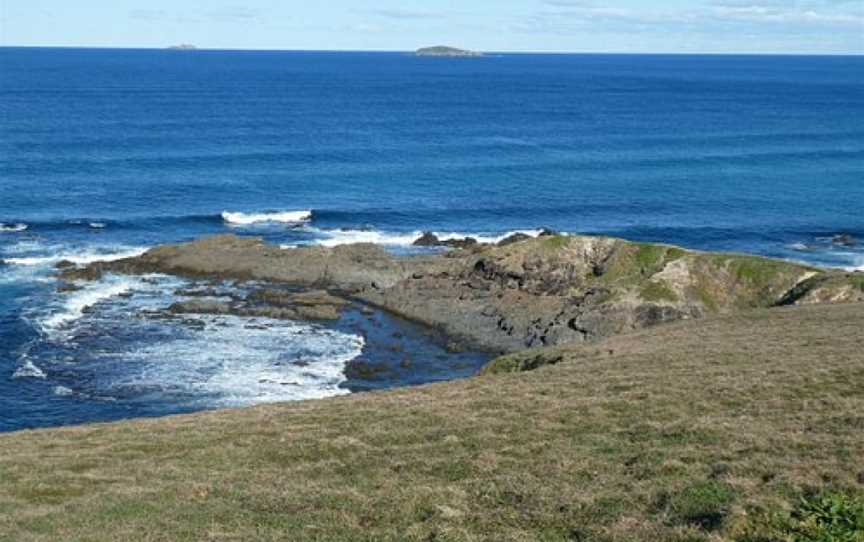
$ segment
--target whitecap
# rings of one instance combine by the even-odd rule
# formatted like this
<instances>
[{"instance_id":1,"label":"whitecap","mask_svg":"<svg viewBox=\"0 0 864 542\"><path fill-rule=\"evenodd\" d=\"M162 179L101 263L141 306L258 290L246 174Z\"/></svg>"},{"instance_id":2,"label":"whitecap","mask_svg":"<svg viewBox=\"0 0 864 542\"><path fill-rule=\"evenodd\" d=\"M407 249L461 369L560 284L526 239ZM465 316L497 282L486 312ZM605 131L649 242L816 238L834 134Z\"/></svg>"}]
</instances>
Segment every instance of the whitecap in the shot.
<instances>
[{"instance_id":1,"label":"whitecap","mask_svg":"<svg viewBox=\"0 0 864 542\"><path fill-rule=\"evenodd\" d=\"M316 244L327 247L332 247L349 244L362 243L371 243L388 246L411 246L422 234L422 232L404 233L390 233L372 230L323 230L319 233L327 237L323 239L317 240Z\"/></svg>"},{"instance_id":2,"label":"whitecap","mask_svg":"<svg viewBox=\"0 0 864 542\"><path fill-rule=\"evenodd\" d=\"M327 247L358 243L372 243L387 246L398 246L405 247L412 246L424 233L417 231L409 233L402 233L386 232L375 230L313 230L317 233L326 237L315 242L316 244ZM448 232L431 232L441 241L463 240L470 237L481 243L495 244L515 234L523 234L532 237L538 237L543 230L517 230L499 234L483 234Z\"/></svg>"},{"instance_id":3,"label":"whitecap","mask_svg":"<svg viewBox=\"0 0 864 542\"><path fill-rule=\"evenodd\" d=\"M7 232L11 233L18 232L22 232L28 229L28 225L21 223L12 224L0 223L0 232Z\"/></svg>"},{"instance_id":4,"label":"whitecap","mask_svg":"<svg viewBox=\"0 0 864 542\"><path fill-rule=\"evenodd\" d=\"M80 252L66 253L61 253L49 256L38 256L7 258L4 260L7 264L25 266L39 266L52 265L62 261L68 261L77 265L86 265L98 262L110 262L139 256L145 253L149 249L142 247L129 248L115 252L105 252L91 249Z\"/></svg>"},{"instance_id":5,"label":"whitecap","mask_svg":"<svg viewBox=\"0 0 864 542\"><path fill-rule=\"evenodd\" d=\"M496 244L516 234L522 234L531 237L538 237L544 230L516 230L497 235L481 234L447 233L442 233L434 232L437 237L442 241L459 240L469 238L476 239L479 243Z\"/></svg>"},{"instance_id":6,"label":"whitecap","mask_svg":"<svg viewBox=\"0 0 864 542\"><path fill-rule=\"evenodd\" d=\"M53 390L53 394L57 396L70 396L74 394L73 390L64 386L56 386Z\"/></svg>"},{"instance_id":7,"label":"whitecap","mask_svg":"<svg viewBox=\"0 0 864 542\"><path fill-rule=\"evenodd\" d=\"M287 211L256 213L231 212L227 211L221 213L222 219L226 222L233 225L249 225L259 223L279 223L298 224L310 221L312 217L312 210L302 210L300 211Z\"/></svg>"},{"instance_id":8,"label":"whitecap","mask_svg":"<svg viewBox=\"0 0 864 542\"><path fill-rule=\"evenodd\" d=\"M14 373L12 377L15 378L29 378L46 379L46 374L30 360L28 359L25 363L20 366Z\"/></svg>"},{"instance_id":9,"label":"whitecap","mask_svg":"<svg viewBox=\"0 0 864 542\"><path fill-rule=\"evenodd\" d=\"M112 276L103 280L85 287L81 290L73 293L63 298L61 306L38 322L39 327L47 334L51 335L61 330L72 322L82 317L87 309L101 302L130 291L140 281L131 277Z\"/></svg>"},{"instance_id":10,"label":"whitecap","mask_svg":"<svg viewBox=\"0 0 864 542\"><path fill-rule=\"evenodd\" d=\"M89 227L93 229L103 229L107 227L106 223L100 222L89 222Z\"/></svg>"}]
</instances>

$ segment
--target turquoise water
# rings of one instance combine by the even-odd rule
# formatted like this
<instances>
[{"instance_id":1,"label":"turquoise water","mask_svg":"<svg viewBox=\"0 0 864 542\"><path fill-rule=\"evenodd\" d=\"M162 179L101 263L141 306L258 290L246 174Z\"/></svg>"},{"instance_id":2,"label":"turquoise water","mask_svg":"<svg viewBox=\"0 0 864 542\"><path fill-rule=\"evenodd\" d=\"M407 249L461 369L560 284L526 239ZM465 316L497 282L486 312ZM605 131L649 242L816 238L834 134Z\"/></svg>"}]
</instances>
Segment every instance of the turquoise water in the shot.
<instances>
[{"instance_id":1,"label":"turquoise water","mask_svg":"<svg viewBox=\"0 0 864 542\"><path fill-rule=\"evenodd\" d=\"M403 252L422 230L495 239L512 231L549 227L566 232L607 234L713 250L734 250L847 268L864 267L864 247L833 244L832 237L843 232L864 240L864 57L548 55L497 55L476 59L417 58L403 54L47 49L4 49L0 49L0 287L0 430L101 420L342 393L352 387L341 372L347 359L371 354L355 329L276 324L269 331L248 329L245 322L219 322L203 329L154 324L140 315L171 303L175 279L111 277L74 294L57 294L50 272L58 260L88 261L135 253L155 244L226 232L263 236L278 244L336 244L369 239ZM413 383L469 374L479 362L474 358L414 379L405 371L372 387ZM308 355L318 371L296 377L285 361ZM241 349L219 328L249 332ZM288 391L265 383L288 379L296 384ZM203 343L211 346L205 360L200 354Z\"/></svg>"}]
</instances>

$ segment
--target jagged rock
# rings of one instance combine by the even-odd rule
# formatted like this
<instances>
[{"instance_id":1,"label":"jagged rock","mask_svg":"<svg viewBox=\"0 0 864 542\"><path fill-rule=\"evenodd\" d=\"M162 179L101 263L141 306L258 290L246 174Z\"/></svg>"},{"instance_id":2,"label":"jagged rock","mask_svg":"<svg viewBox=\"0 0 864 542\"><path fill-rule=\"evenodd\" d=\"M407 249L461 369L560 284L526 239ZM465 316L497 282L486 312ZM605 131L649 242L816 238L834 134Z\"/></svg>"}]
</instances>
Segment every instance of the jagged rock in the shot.
<instances>
[{"instance_id":1,"label":"jagged rock","mask_svg":"<svg viewBox=\"0 0 864 542\"><path fill-rule=\"evenodd\" d=\"M353 380L373 380L379 377L388 370L385 366L374 364L362 358L357 358L347 363L344 372L346 377Z\"/></svg>"},{"instance_id":2,"label":"jagged rock","mask_svg":"<svg viewBox=\"0 0 864 542\"><path fill-rule=\"evenodd\" d=\"M145 274L160 273L215 280L254 280L271 284L242 301L211 305L179 304L173 310L237 314L273 318L336 319L345 302L330 292L400 315L441 332L449 341L493 352L510 352L536 346L599 341L610 336L670 321L782 304L864 301L864 277L857 275L750 256L687 251L676 247L591 236L557 236L548 234L501 247L461 240L474 250L453 250L443 254L396 257L377 246L366 244L281 250L256 239L221 236L183 244L158 247L139 257L62 271L77 279L82 275L100 276L104 272Z\"/></svg>"},{"instance_id":3,"label":"jagged rock","mask_svg":"<svg viewBox=\"0 0 864 542\"><path fill-rule=\"evenodd\" d=\"M545 237L556 236L560 235L560 233L554 230L547 228L542 228L539 234L538 233L538 237Z\"/></svg>"},{"instance_id":4,"label":"jagged rock","mask_svg":"<svg viewBox=\"0 0 864 542\"><path fill-rule=\"evenodd\" d=\"M60 293L68 293L82 290L83 288L77 284L65 282L61 282L57 287L57 291Z\"/></svg>"},{"instance_id":5,"label":"jagged rock","mask_svg":"<svg viewBox=\"0 0 864 542\"><path fill-rule=\"evenodd\" d=\"M68 269L71 268L75 268L76 264L68 260L61 260L55 264L54 268L58 270Z\"/></svg>"},{"instance_id":6,"label":"jagged rock","mask_svg":"<svg viewBox=\"0 0 864 542\"><path fill-rule=\"evenodd\" d=\"M175 303L168 307L168 312L175 314L208 314L223 315L232 313L232 308L229 304L215 301L201 300L189 300Z\"/></svg>"},{"instance_id":7,"label":"jagged rock","mask_svg":"<svg viewBox=\"0 0 864 542\"><path fill-rule=\"evenodd\" d=\"M76 281L95 281L101 279L104 275L105 272L101 265L92 265L81 268L74 267L64 268L57 275L60 280L73 282Z\"/></svg>"},{"instance_id":8,"label":"jagged rock","mask_svg":"<svg viewBox=\"0 0 864 542\"><path fill-rule=\"evenodd\" d=\"M497 246L501 247L528 240L533 238L527 234L519 233L515 233L509 236L508 236L497 243Z\"/></svg>"},{"instance_id":9,"label":"jagged rock","mask_svg":"<svg viewBox=\"0 0 864 542\"><path fill-rule=\"evenodd\" d=\"M413 246L424 247L432 247L441 246L441 242L439 238L432 232L424 232L419 238L412 243Z\"/></svg>"},{"instance_id":10,"label":"jagged rock","mask_svg":"<svg viewBox=\"0 0 864 542\"><path fill-rule=\"evenodd\" d=\"M479 244L475 238L469 237L458 239L454 239L442 241L440 244L443 246L460 249L465 249L473 247Z\"/></svg>"}]
</instances>

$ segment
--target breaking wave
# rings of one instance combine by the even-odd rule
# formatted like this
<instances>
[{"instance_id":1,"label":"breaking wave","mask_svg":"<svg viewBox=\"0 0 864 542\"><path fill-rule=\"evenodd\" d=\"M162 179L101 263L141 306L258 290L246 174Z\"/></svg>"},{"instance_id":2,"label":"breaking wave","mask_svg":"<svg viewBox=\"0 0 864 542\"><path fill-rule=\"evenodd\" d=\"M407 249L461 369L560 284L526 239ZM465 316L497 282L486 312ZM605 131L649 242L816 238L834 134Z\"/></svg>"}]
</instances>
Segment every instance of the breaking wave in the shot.
<instances>
[{"instance_id":1,"label":"breaking wave","mask_svg":"<svg viewBox=\"0 0 864 542\"><path fill-rule=\"evenodd\" d=\"M226 211L221 213L222 219L229 224L234 225L248 225L262 223L274 223L301 224L312 219L312 210L302 210L300 211L281 211L275 212L253 213L232 212Z\"/></svg>"},{"instance_id":2,"label":"breaking wave","mask_svg":"<svg viewBox=\"0 0 864 542\"><path fill-rule=\"evenodd\" d=\"M22 232L28 229L28 224L18 223L12 224L0 223L0 232Z\"/></svg>"},{"instance_id":3,"label":"breaking wave","mask_svg":"<svg viewBox=\"0 0 864 542\"><path fill-rule=\"evenodd\" d=\"M401 233L372 230L353 230L349 229L333 230L323 230L311 229L311 231L323 237L313 242L318 245L329 247L358 243L373 243L387 246L410 247L423 235L423 231L416 231L409 233ZM500 234L480 234L449 232L431 232L441 241L461 240L467 238L472 238L481 243L495 244L515 234L523 234L536 238L543 230L515 230Z\"/></svg>"},{"instance_id":4,"label":"breaking wave","mask_svg":"<svg viewBox=\"0 0 864 542\"><path fill-rule=\"evenodd\" d=\"M38 324L42 331L48 335L56 334L69 324L82 317L86 311L99 303L128 292L140 282L137 278L113 276L89 285L76 292L70 294L64 297L61 305L48 316L40 320Z\"/></svg>"},{"instance_id":5,"label":"breaking wave","mask_svg":"<svg viewBox=\"0 0 864 542\"><path fill-rule=\"evenodd\" d=\"M78 252L63 252L51 255L39 256L14 257L3 259L8 265L28 266L43 266L52 265L62 261L67 261L77 265L86 265L97 262L109 262L139 256L145 253L149 249L142 247L126 248L110 252L96 249L89 249Z\"/></svg>"}]
</instances>

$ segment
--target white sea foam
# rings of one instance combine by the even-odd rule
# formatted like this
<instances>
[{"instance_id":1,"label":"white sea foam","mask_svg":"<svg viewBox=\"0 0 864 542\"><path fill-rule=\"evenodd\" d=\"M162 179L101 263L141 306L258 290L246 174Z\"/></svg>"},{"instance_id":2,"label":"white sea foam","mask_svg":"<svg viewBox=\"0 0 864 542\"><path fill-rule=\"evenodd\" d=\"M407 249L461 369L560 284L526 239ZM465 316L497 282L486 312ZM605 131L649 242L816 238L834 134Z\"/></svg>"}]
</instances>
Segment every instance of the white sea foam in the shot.
<instances>
[{"instance_id":1,"label":"white sea foam","mask_svg":"<svg viewBox=\"0 0 864 542\"><path fill-rule=\"evenodd\" d=\"M88 227L95 229L102 229L106 228L107 224L100 222L90 222Z\"/></svg>"},{"instance_id":2,"label":"white sea foam","mask_svg":"<svg viewBox=\"0 0 864 542\"><path fill-rule=\"evenodd\" d=\"M0 223L0 232L6 232L10 233L17 232L22 232L28 229L28 225L20 223L14 224L10 224Z\"/></svg>"},{"instance_id":3,"label":"white sea foam","mask_svg":"<svg viewBox=\"0 0 864 542\"><path fill-rule=\"evenodd\" d=\"M64 386L55 386L53 390L53 394L57 396L69 396L74 394L73 390Z\"/></svg>"},{"instance_id":4,"label":"white sea foam","mask_svg":"<svg viewBox=\"0 0 864 542\"><path fill-rule=\"evenodd\" d=\"M52 364L61 363L64 373L72 376L79 371L87 378L59 393L73 393L103 400L140 398L200 408L241 406L279 401L319 398L350 393L339 385L346 381L344 370L349 361L362 354L365 340L360 336L308 323L221 315L189 315L176 319L152 319L145 316L162 311L175 299L171 292L191 285L186 280L158 275L131 278L110 275L81 291L60 296L52 311L32 315L34 323L46 331L45 339L19 359L23 378L28 370L25 366L30 359L50 377ZM115 349L115 338L123 337L122 347ZM127 291L135 292L132 296L116 296Z\"/></svg>"},{"instance_id":5,"label":"white sea foam","mask_svg":"<svg viewBox=\"0 0 864 542\"><path fill-rule=\"evenodd\" d=\"M319 245L329 247L357 243L372 243L387 246L410 246L422 236L423 232L417 231L409 233L394 233L375 230L313 230L326 237L315 242ZM464 239L469 237L475 239L479 242L494 244L503 240L512 235L519 233L534 237L538 236L542 230L517 230L498 235L449 232L432 232L440 241L448 241Z\"/></svg>"},{"instance_id":6,"label":"white sea foam","mask_svg":"<svg viewBox=\"0 0 864 542\"><path fill-rule=\"evenodd\" d=\"M40 328L49 336L58 332L72 322L82 317L87 309L101 302L129 291L140 282L137 278L113 276L87 286L81 290L67 295L62 300L62 304L38 322Z\"/></svg>"},{"instance_id":7,"label":"white sea foam","mask_svg":"<svg viewBox=\"0 0 864 542\"><path fill-rule=\"evenodd\" d=\"M406 234L390 233L372 230L327 230L319 232L326 237L318 240L317 239L316 244L327 247L333 247L341 245L360 243L373 243L388 246L411 246L422 234L422 232L415 232Z\"/></svg>"},{"instance_id":8,"label":"white sea foam","mask_svg":"<svg viewBox=\"0 0 864 542\"><path fill-rule=\"evenodd\" d=\"M207 326L184 338L151 344L124 355L117 367L134 368L132 372L117 375L105 383L99 394L122 394L137 390L155 390L192 399L195 404L218 407L241 406L279 401L320 398L350 393L339 385L346 380L344 373L345 364L361 354L364 344L362 337L299 323L258 319L250 326L249 319L220 316L205 316L200 318Z\"/></svg>"},{"instance_id":9,"label":"white sea foam","mask_svg":"<svg viewBox=\"0 0 864 542\"><path fill-rule=\"evenodd\" d=\"M279 223L298 224L310 221L312 218L312 210L302 210L300 211L285 211L275 212L253 213L232 212L226 211L221 214L224 221L233 225L249 225L259 223Z\"/></svg>"},{"instance_id":10,"label":"white sea foam","mask_svg":"<svg viewBox=\"0 0 864 542\"><path fill-rule=\"evenodd\" d=\"M147 248L140 247L136 248L127 248L113 252L105 252L91 249L78 252L64 253L60 253L48 256L34 256L9 258L5 259L6 263L11 265L30 266L41 266L52 265L61 261L68 261L77 265L85 265L97 262L109 262L139 256L146 252Z\"/></svg>"},{"instance_id":11,"label":"white sea foam","mask_svg":"<svg viewBox=\"0 0 864 542\"><path fill-rule=\"evenodd\" d=\"M13 378L30 378L45 379L47 375L37 366L31 360L27 359L13 374Z\"/></svg>"},{"instance_id":12,"label":"white sea foam","mask_svg":"<svg viewBox=\"0 0 864 542\"><path fill-rule=\"evenodd\" d=\"M478 234L480 235L457 233L439 233L435 232L435 235L442 241L463 239L469 237L476 239L478 242L482 243L495 244L515 234L522 234L527 235L530 237L538 237L543 230L515 230L499 235L490 235Z\"/></svg>"}]
</instances>

